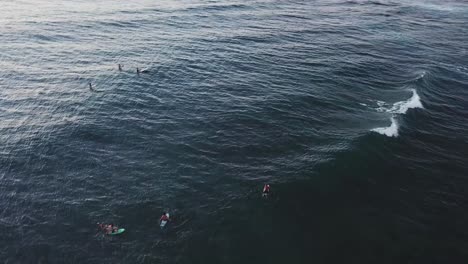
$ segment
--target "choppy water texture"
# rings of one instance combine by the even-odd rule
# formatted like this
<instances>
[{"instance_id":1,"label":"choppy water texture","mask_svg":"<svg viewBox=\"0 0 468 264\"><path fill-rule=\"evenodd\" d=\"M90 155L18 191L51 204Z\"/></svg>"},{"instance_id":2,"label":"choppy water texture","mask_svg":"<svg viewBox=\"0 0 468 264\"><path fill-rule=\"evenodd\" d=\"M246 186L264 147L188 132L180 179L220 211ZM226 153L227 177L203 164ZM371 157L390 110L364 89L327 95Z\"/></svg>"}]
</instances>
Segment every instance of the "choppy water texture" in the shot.
<instances>
[{"instance_id":1,"label":"choppy water texture","mask_svg":"<svg viewBox=\"0 0 468 264\"><path fill-rule=\"evenodd\" d=\"M1 263L427 263L465 263L468 259L468 105L468 3L461 1L276 1L198 1L89 1L2 0L0 11L0 254ZM107 237L97 234L95 222L113 222L128 229L122 236ZM168 208L174 219L163 233L156 222L161 213ZM265 182L272 184L272 196L264 201L259 195ZM117 70L118 63L124 65L122 73ZM136 75L136 67L146 71ZM96 91L89 91L89 81Z\"/></svg>"}]
</instances>

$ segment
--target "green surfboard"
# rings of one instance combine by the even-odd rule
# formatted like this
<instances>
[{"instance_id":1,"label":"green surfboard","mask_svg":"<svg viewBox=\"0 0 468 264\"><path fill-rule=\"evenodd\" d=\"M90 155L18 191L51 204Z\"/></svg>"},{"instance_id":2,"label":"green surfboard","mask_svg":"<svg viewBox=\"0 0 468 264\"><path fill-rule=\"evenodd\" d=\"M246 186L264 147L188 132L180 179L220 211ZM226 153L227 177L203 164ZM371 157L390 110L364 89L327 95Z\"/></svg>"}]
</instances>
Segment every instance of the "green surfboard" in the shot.
<instances>
[{"instance_id":1,"label":"green surfboard","mask_svg":"<svg viewBox=\"0 0 468 264\"><path fill-rule=\"evenodd\" d=\"M117 235L121 234L126 230L123 228L118 229L116 232L109 233L108 235Z\"/></svg>"}]
</instances>

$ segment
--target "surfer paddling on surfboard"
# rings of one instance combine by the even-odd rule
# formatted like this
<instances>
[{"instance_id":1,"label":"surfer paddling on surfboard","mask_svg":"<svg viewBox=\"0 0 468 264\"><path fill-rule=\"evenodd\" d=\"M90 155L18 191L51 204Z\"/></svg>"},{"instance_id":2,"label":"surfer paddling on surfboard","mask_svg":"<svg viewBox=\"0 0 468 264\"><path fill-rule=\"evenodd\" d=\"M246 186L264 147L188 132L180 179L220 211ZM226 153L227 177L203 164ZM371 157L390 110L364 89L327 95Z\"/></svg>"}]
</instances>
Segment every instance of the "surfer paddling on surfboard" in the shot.
<instances>
[{"instance_id":1,"label":"surfer paddling on surfboard","mask_svg":"<svg viewBox=\"0 0 468 264\"><path fill-rule=\"evenodd\" d=\"M118 229L115 225L111 224L102 224L98 223L99 228L105 233L108 234L110 234L117 231Z\"/></svg>"},{"instance_id":2,"label":"surfer paddling on surfboard","mask_svg":"<svg viewBox=\"0 0 468 264\"><path fill-rule=\"evenodd\" d=\"M160 219L160 227L162 228L170 221L170 217L169 213L165 212L164 212Z\"/></svg>"},{"instance_id":3,"label":"surfer paddling on surfboard","mask_svg":"<svg viewBox=\"0 0 468 264\"><path fill-rule=\"evenodd\" d=\"M116 225L112 224L104 224L98 223L98 226L105 234L110 235L119 234L123 232L124 232L125 229L121 228L118 228Z\"/></svg>"},{"instance_id":4,"label":"surfer paddling on surfboard","mask_svg":"<svg viewBox=\"0 0 468 264\"><path fill-rule=\"evenodd\" d=\"M263 188L262 195L262 197L266 197L264 198L268 197L268 196L270 192L270 186L269 184L265 184Z\"/></svg>"}]
</instances>

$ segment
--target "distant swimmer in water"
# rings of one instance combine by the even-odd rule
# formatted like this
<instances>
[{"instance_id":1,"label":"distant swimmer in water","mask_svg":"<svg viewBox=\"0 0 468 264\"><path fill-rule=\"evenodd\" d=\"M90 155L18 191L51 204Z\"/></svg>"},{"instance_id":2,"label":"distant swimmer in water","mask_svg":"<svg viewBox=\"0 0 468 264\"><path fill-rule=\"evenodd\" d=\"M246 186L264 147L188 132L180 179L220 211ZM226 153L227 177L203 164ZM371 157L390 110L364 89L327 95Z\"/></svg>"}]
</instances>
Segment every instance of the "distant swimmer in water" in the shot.
<instances>
[{"instance_id":1,"label":"distant swimmer in water","mask_svg":"<svg viewBox=\"0 0 468 264\"><path fill-rule=\"evenodd\" d=\"M268 196L270 192L270 186L269 184L265 184L262 192L262 197L268 197Z\"/></svg>"},{"instance_id":2,"label":"distant swimmer in water","mask_svg":"<svg viewBox=\"0 0 468 264\"><path fill-rule=\"evenodd\" d=\"M91 91L95 91L93 88L92 84L93 83L89 82L89 88Z\"/></svg>"},{"instance_id":3,"label":"distant swimmer in water","mask_svg":"<svg viewBox=\"0 0 468 264\"><path fill-rule=\"evenodd\" d=\"M122 71L122 67L124 67L120 64L118 64L118 67L119 71Z\"/></svg>"}]
</instances>

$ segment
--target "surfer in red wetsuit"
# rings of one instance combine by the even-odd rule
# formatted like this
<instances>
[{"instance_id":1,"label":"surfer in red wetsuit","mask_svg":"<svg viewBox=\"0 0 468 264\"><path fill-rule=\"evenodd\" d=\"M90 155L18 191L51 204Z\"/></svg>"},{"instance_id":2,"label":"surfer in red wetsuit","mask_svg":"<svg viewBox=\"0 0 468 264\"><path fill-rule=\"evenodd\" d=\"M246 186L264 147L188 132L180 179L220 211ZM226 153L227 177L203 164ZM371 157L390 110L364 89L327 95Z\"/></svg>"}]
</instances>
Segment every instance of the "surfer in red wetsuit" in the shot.
<instances>
[{"instance_id":1,"label":"surfer in red wetsuit","mask_svg":"<svg viewBox=\"0 0 468 264\"><path fill-rule=\"evenodd\" d=\"M263 189L262 196L263 197L267 197L269 195L270 191L270 186L269 184L265 184Z\"/></svg>"}]
</instances>

